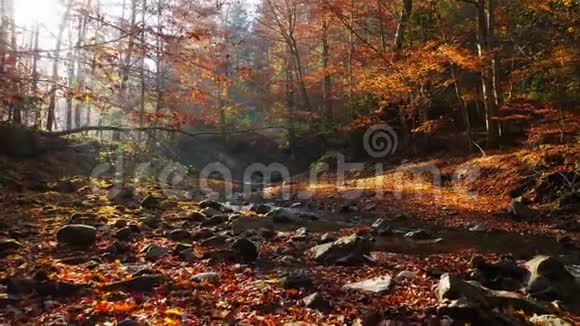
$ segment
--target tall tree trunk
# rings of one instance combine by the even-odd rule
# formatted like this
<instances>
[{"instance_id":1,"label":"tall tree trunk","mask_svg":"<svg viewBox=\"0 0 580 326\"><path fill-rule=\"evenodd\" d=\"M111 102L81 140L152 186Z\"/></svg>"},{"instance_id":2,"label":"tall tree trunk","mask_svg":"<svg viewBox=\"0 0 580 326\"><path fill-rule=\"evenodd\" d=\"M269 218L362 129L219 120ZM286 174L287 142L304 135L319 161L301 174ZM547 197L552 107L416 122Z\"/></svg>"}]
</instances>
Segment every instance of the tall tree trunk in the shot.
<instances>
[{"instance_id":1,"label":"tall tree trunk","mask_svg":"<svg viewBox=\"0 0 580 326\"><path fill-rule=\"evenodd\" d=\"M35 24L33 47L34 46L32 62L32 76L31 95L33 100L32 107L35 116L34 120L34 124L35 128L40 129L41 127L41 108L37 106L38 86L38 78L39 80L38 71L39 47L39 23Z\"/></svg>"},{"instance_id":2,"label":"tall tree trunk","mask_svg":"<svg viewBox=\"0 0 580 326\"><path fill-rule=\"evenodd\" d=\"M403 0L403 6L399 23L396 33L394 45L395 50L398 51L401 49L404 42L406 30L411 16L412 10L413 5L412 0Z\"/></svg>"},{"instance_id":3,"label":"tall tree trunk","mask_svg":"<svg viewBox=\"0 0 580 326\"><path fill-rule=\"evenodd\" d=\"M377 0L377 8L379 24L379 34L380 32L382 50L385 51L387 50L387 42L385 33L384 18L384 12L382 0Z\"/></svg>"},{"instance_id":4,"label":"tall tree trunk","mask_svg":"<svg viewBox=\"0 0 580 326\"><path fill-rule=\"evenodd\" d=\"M116 125L120 125L124 110L127 109L129 102L127 93L128 91L128 84L132 62L132 58L135 41L135 33L137 13L137 0L131 0L130 20L130 24L128 28L126 28L129 34L127 49L127 53L123 61L120 73L121 83L119 93L120 110L111 113L112 123ZM114 141L121 141L121 132L113 132L112 139ZM124 13L122 18L123 23L124 25ZM123 13L125 8L123 6Z\"/></svg>"},{"instance_id":5,"label":"tall tree trunk","mask_svg":"<svg viewBox=\"0 0 580 326\"><path fill-rule=\"evenodd\" d=\"M66 102L66 130L72 130L72 123L73 97L72 91L74 87L75 69L74 59L72 55L68 55L68 88Z\"/></svg>"},{"instance_id":6,"label":"tall tree trunk","mask_svg":"<svg viewBox=\"0 0 580 326\"><path fill-rule=\"evenodd\" d=\"M330 51L329 41L328 36L328 31L329 25L327 20L322 21L322 63L324 74L322 89L323 91L323 99L324 113L326 117L325 120L328 126L332 126L333 121L334 117L333 116L331 84L331 75L329 71Z\"/></svg>"},{"instance_id":7,"label":"tall tree trunk","mask_svg":"<svg viewBox=\"0 0 580 326\"><path fill-rule=\"evenodd\" d=\"M162 1L160 0L158 2L158 9L157 44L156 67L156 91L157 95L156 108L156 112L160 112L162 108L163 104L163 95L162 91L163 85L163 71L162 62L163 46L164 48L162 36L163 32L163 23L162 25L163 12Z\"/></svg>"},{"instance_id":8,"label":"tall tree trunk","mask_svg":"<svg viewBox=\"0 0 580 326\"><path fill-rule=\"evenodd\" d=\"M141 68L140 70L141 88L140 126L142 127L144 126L145 106L146 100L145 95L146 91L145 68L146 46L146 17L147 1L143 0L142 15L142 26L141 41L142 45L141 52Z\"/></svg>"},{"instance_id":9,"label":"tall tree trunk","mask_svg":"<svg viewBox=\"0 0 580 326\"><path fill-rule=\"evenodd\" d=\"M96 68L97 70L97 53L98 52L94 51L91 64L91 76L95 76ZM85 124L89 127L91 124L91 115L92 111L91 109L91 105L87 105L85 115L86 113ZM100 35L101 21L96 22L96 27L94 32L95 34L94 39L97 44L100 40ZM96 0L96 14L99 18L101 11L101 0ZM90 79L91 83L91 87L93 85L93 81L94 80Z\"/></svg>"},{"instance_id":10,"label":"tall tree trunk","mask_svg":"<svg viewBox=\"0 0 580 326\"><path fill-rule=\"evenodd\" d=\"M494 95L493 86L493 77L491 61L488 56L490 51L489 40L489 32L492 27L487 25L492 21L491 16L492 14L489 9L493 0L479 0L477 3L477 48L481 63L481 88L486 121L487 136L489 145L494 147L498 133L498 126L495 117L497 109L497 101Z\"/></svg>"},{"instance_id":11,"label":"tall tree trunk","mask_svg":"<svg viewBox=\"0 0 580 326\"><path fill-rule=\"evenodd\" d=\"M85 82L85 70L82 59L83 59L83 52L82 47L84 44L87 31L88 17L86 16L81 16L78 23L79 25L79 36L77 42L77 48L75 51L76 67L77 71L76 82L76 90L77 94L83 91ZM82 110L84 106L84 99L80 99L82 100L77 101L76 106L74 112L74 124L76 128L81 127L81 122ZM85 8L91 8L91 0L87 0L86 4L82 3Z\"/></svg>"},{"instance_id":12,"label":"tall tree trunk","mask_svg":"<svg viewBox=\"0 0 580 326\"><path fill-rule=\"evenodd\" d=\"M50 96L49 99L47 122L47 126L46 127L48 131L52 131L56 121L55 118L56 94L58 83L58 72L61 56L61 50L62 42L64 31L66 27L68 18L73 4L73 0L69 0L66 5L65 13L63 15L59 27L56 42L54 58L52 69L52 84L49 93Z\"/></svg>"},{"instance_id":13,"label":"tall tree trunk","mask_svg":"<svg viewBox=\"0 0 580 326\"><path fill-rule=\"evenodd\" d=\"M350 5L350 12L349 25L350 25L348 37L347 78L348 85L347 86L347 91L348 105L350 106L352 115L354 118L356 114L353 101L354 93L354 79L353 72L355 36L354 33L354 24L355 8L355 4L354 0L351 0Z\"/></svg>"},{"instance_id":14,"label":"tall tree trunk","mask_svg":"<svg viewBox=\"0 0 580 326\"><path fill-rule=\"evenodd\" d=\"M17 37L16 30L15 15L14 0L9 0L9 17L11 29L11 42L10 40L12 54L11 54L14 65L12 68L16 73L18 69L18 51L16 37ZM13 123L18 126L22 125L21 101L14 100L11 105L13 114ZM11 83L10 88L12 90L13 96L17 97L21 92L20 86L20 81L18 80Z\"/></svg>"},{"instance_id":15,"label":"tall tree trunk","mask_svg":"<svg viewBox=\"0 0 580 326\"><path fill-rule=\"evenodd\" d=\"M403 0L403 6L400 20L396 32L394 44L395 56L398 57L402 49L405 39L406 30L408 26L409 21L411 17L413 6L412 0ZM399 115L401 130L402 148L409 148L411 143L411 131L407 119L407 115L405 111L405 103L399 103Z\"/></svg>"}]
</instances>

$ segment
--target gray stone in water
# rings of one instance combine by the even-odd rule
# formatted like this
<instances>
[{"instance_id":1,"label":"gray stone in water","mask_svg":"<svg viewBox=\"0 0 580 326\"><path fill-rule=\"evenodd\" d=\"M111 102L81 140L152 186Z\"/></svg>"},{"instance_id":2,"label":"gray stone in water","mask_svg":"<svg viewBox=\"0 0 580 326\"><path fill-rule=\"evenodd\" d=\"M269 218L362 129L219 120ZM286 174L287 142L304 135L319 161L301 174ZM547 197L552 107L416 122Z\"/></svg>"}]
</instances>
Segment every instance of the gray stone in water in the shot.
<instances>
[{"instance_id":1,"label":"gray stone in water","mask_svg":"<svg viewBox=\"0 0 580 326\"><path fill-rule=\"evenodd\" d=\"M200 283L203 282L207 282L213 284L217 284L219 281L219 274L214 272L207 272L205 273L201 273L193 276L191 280L194 282Z\"/></svg>"},{"instance_id":2,"label":"gray stone in water","mask_svg":"<svg viewBox=\"0 0 580 326\"><path fill-rule=\"evenodd\" d=\"M286 209L280 208L275 208L266 214L266 216L270 217L274 223L285 224L296 222L297 220L293 213Z\"/></svg>"},{"instance_id":3,"label":"gray stone in water","mask_svg":"<svg viewBox=\"0 0 580 326\"><path fill-rule=\"evenodd\" d=\"M382 276L353 283L350 283L343 286L343 289L348 290L356 290L378 294L383 294L389 290L392 282L392 277L389 275Z\"/></svg>"},{"instance_id":4,"label":"gray stone in water","mask_svg":"<svg viewBox=\"0 0 580 326\"><path fill-rule=\"evenodd\" d=\"M71 225L67 225L60 229L57 233L57 240L60 244L64 244L72 246L83 247L87 247L92 245L96 242L97 238L97 229L94 227L86 225L81 225L73 224Z\"/></svg>"},{"instance_id":5,"label":"gray stone in water","mask_svg":"<svg viewBox=\"0 0 580 326\"><path fill-rule=\"evenodd\" d=\"M410 239L417 240L422 240L433 239L434 237L430 234L427 232L423 230L414 230L416 231L411 231L405 234L405 237Z\"/></svg>"},{"instance_id":6,"label":"gray stone in water","mask_svg":"<svg viewBox=\"0 0 580 326\"><path fill-rule=\"evenodd\" d=\"M379 218L372 224L371 229L371 233L377 235L382 236L392 234L392 229L388 222L384 219L383 218Z\"/></svg>"},{"instance_id":7,"label":"gray stone in water","mask_svg":"<svg viewBox=\"0 0 580 326\"><path fill-rule=\"evenodd\" d=\"M343 237L333 242L316 246L310 249L313 256L316 261L323 264L332 264L357 265L372 262L372 258L370 256L371 242L366 238L354 234L350 236Z\"/></svg>"}]
</instances>

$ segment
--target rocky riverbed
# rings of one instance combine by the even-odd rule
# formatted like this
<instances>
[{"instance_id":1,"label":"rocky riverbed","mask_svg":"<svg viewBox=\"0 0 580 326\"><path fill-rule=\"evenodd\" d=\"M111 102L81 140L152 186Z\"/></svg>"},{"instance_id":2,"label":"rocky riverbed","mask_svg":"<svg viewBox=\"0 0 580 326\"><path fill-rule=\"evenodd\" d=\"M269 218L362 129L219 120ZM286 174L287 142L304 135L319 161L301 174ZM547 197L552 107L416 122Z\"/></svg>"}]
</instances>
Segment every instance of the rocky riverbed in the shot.
<instances>
[{"instance_id":1,"label":"rocky riverbed","mask_svg":"<svg viewBox=\"0 0 580 326\"><path fill-rule=\"evenodd\" d=\"M101 325L400 325L573 325L578 322L580 291L578 284L580 252L574 244L559 242L553 239L502 232L490 232L477 226L464 230L438 229L419 225L403 211L396 218L306 209L301 203L267 204L253 202L236 205L209 200L175 200L162 197L153 190L139 190L126 186L121 197L107 198L109 183L103 179L96 188L85 179L72 185L74 191L3 193L0 207L5 219L0 242L1 265L0 324Z\"/></svg>"}]
</instances>

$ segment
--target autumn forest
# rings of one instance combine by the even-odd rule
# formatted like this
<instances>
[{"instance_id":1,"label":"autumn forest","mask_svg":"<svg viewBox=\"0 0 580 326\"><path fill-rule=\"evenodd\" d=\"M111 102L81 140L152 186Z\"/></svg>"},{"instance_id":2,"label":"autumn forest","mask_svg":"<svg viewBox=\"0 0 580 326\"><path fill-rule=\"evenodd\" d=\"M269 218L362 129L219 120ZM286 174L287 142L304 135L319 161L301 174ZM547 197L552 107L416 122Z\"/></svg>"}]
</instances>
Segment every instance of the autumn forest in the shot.
<instances>
[{"instance_id":1,"label":"autumn forest","mask_svg":"<svg viewBox=\"0 0 580 326\"><path fill-rule=\"evenodd\" d=\"M577 325L580 321L580 1L569 0L0 0L0 325Z\"/></svg>"}]
</instances>

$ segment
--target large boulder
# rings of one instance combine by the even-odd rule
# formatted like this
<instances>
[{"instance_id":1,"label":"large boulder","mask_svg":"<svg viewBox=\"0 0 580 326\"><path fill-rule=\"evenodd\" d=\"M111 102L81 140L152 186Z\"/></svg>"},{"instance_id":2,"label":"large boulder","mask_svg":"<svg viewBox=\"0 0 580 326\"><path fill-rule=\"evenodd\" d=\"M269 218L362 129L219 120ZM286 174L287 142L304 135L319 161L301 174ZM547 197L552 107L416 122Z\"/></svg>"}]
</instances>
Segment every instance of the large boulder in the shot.
<instances>
[{"instance_id":1,"label":"large boulder","mask_svg":"<svg viewBox=\"0 0 580 326\"><path fill-rule=\"evenodd\" d=\"M456 313L459 308L463 313L466 309L471 310L475 309L484 313L495 308L506 308L510 307L518 310L522 310L528 314L545 314L549 313L551 309L535 301L515 292L492 290L484 287L478 283L473 281L465 281L456 276L448 274L441 275L439 284L435 289L435 295L439 302L444 303L450 301L456 304L456 307L451 307ZM441 306L441 310L446 311L445 307L450 308L446 303L445 306Z\"/></svg>"},{"instance_id":2,"label":"large boulder","mask_svg":"<svg viewBox=\"0 0 580 326\"><path fill-rule=\"evenodd\" d=\"M529 272L529 276L526 289L526 292L535 298L545 300L554 300L559 299L568 302L577 302L580 298L580 289L574 277L560 261L552 257L546 256L536 256L525 264L525 266Z\"/></svg>"},{"instance_id":3,"label":"large boulder","mask_svg":"<svg viewBox=\"0 0 580 326\"><path fill-rule=\"evenodd\" d=\"M57 233L57 240L59 244L63 244L71 246L82 247L87 247L92 245L96 242L97 238L97 229L92 226L76 224L70 224L72 225L67 225L60 229Z\"/></svg>"},{"instance_id":4,"label":"large boulder","mask_svg":"<svg viewBox=\"0 0 580 326\"><path fill-rule=\"evenodd\" d=\"M322 244L314 247L310 250L315 260L320 263L329 265L333 264L352 265L357 265L372 262L372 258L370 257L371 243L369 239L353 234L353 235L340 238L334 242Z\"/></svg>"},{"instance_id":5,"label":"large boulder","mask_svg":"<svg viewBox=\"0 0 580 326\"><path fill-rule=\"evenodd\" d=\"M528 273L526 269L519 266L513 259L502 259L492 263L488 263L482 256L475 256L471 258L471 263L474 270L472 277L483 285L489 288L499 290L508 290L512 291L520 289L522 286Z\"/></svg>"}]
</instances>

